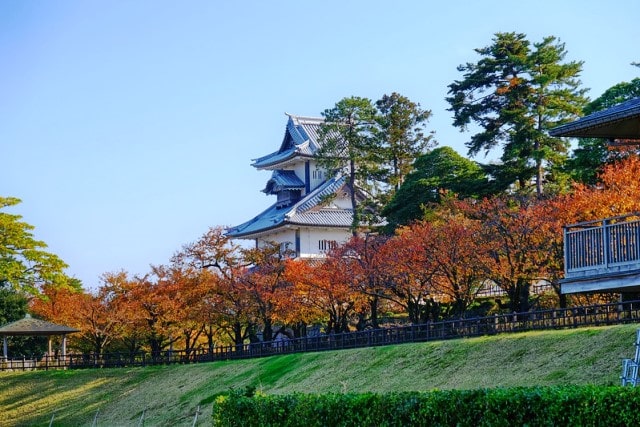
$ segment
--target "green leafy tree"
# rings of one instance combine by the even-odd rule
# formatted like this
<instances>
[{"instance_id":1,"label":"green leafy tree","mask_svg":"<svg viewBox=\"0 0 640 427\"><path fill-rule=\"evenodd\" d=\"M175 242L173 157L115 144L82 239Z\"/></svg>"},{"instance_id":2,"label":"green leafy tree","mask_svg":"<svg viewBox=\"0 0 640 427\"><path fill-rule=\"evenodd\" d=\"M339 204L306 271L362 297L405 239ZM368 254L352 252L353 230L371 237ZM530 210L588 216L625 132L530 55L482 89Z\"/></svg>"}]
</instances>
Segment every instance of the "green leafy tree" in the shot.
<instances>
[{"instance_id":1,"label":"green leafy tree","mask_svg":"<svg viewBox=\"0 0 640 427\"><path fill-rule=\"evenodd\" d=\"M0 285L0 326L23 318L27 312L28 303L28 299L24 294L19 293L11 287Z\"/></svg>"},{"instance_id":2,"label":"green leafy tree","mask_svg":"<svg viewBox=\"0 0 640 427\"><path fill-rule=\"evenodd\" d=\"M413 168L413 163L416 157L435 145L432 132L427 132L426 125L431 115L431 111L421 109L420 105L395 92L390 95L385 95L375 103L379 113L376 118L379 156L383 171L382 179L395 191L399 189L405 178Z\"/></svg>"},{"instance_id":3,"label":"green leafy tree","mask_svg":"<svg viewBox=\"0 0 640 427\"><path fill-rule=\"evenodd\" d=\"M25 294L14 289L9 285L0 285L0 326L19 320L25 317L28 311L29 298ZM47 345L47 341L45 337L29 336L13 336L8 338L8 353L11 358L31 357L33 355L41 355L46 351Z\"/></svg>"},{"instance_id":4,"label":"green leafy tree","mask_svg":"<svg viewBox=\"0 0 640 427\"><path fill-rule=\"evenodd\" d=\"M453 193L462 198L482 196L488 188L488 181L485 173L478 164L460 155L450 147L445 146L434 149L430 152L417 157L413 165L414 169L409 175L382 212L386 217L390 227L394 228L400 225L406 225L416 220L422 219L425 214L425 210L429 205L440 202L446 193Z\"/></svg>"},{"instance_id":5,"label":"green leafy tree","mask_svg":"<svg viewBox=\"0 0 640 427\"><path fill-rule=\"evenodd\" d=\"M571 158L567 164L567 168L572 178L577 181L587 184L596 184L598 175L603 165L610 163L629 153L629 150L611 150L608 141L602 138L580 138ZM635 98L640 97L640 78L636 78L629 82L623 82L615 85L605 91L602 95L591 102L584 109L584 114L586 115L609 108L622 102Z\"/></svg>"},{"instance_id":6,"label":"green leafy tree","mask_svg":"<svg viewBox=\"0 0 640 427\"><path fill-rule=\"evenodd\" d=\"M42 285L47 284L66 285L79 288L79 281L71 279L64 274L67 265L57 256L44 250L48 246L43 242L35 239L32 233L33 226L21 220L22 216L0 211L0 285L4 286L8 285L19 291L37 294ZM20 203L19 199L11 197L0 197L0 210Z\"/></svg>"},{"instance_id":7,"label":"green leafy tree","mask_svg":"<svg viewBox=\"0 0 640 427\"><path fill-rule=\"evenodd\" d=\"M450 84L448 101L454 114L454 125L465 131L471 123L479 126L480 131L473 135L468 143L469 155L475 156L483 150L487 153L498 146L502 147L501 164L496 169L496 179L501 180L501 187L506 188L515 182L521 190L529 187L529 183L534 180L537 195L543 193L543 182L556 180L561 167L567 157L568 143L563 139L550 137L547 131L577 116L586 102L578 77L582 68L582 62L563 62L566 55L565 45L552 36L546 37L539 43L531 44L523 33L496 33L492 45L474 50L482 57L477 63L467 63L458 67L458 71L463 72L463 79Z\"/></svg>"},{"instance_id":8,"label":"green leafy tree","mask_svg":"<svg viewBox=\"0 0 640 427\"><path fill-rule=\"evenodd\" d=\"M351 202L353 209L353 218L352 229L354 236L361 224L361 218L364 212L357 195L358 191L366 192L369 200L375 199L376 189L374 176L379 172L379 167L372 156L374 143L373 132L374 121L376 116L376 110L369 98L353 97L341 99L332 109L326 109L321 115L326 119L320 129L320 138L323 144L316 154L320 164L331 173L343 173L347 178L347 182L351 195Z\"/></svg>"}]
</instances>

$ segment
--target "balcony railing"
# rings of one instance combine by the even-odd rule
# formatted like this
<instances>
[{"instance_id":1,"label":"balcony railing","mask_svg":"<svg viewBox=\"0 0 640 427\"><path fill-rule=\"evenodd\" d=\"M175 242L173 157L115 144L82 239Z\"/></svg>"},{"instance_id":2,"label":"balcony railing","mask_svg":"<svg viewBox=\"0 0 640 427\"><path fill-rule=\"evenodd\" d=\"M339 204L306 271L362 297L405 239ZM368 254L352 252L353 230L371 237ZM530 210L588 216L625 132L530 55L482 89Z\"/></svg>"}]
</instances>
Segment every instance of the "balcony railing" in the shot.
<instances>
[{"instance_id":1,"label":"balcony railing","mask_svg":"<svg viewBox=\"0 0 640 427\"><path fill-rule=\"evenodd\" d=\"M569 225L564 228L565 279L585 278L602 275L613 274L622 274L629 271L640 269L640 214L637 213L600 220Z\"/></svg>"}]
</instances>

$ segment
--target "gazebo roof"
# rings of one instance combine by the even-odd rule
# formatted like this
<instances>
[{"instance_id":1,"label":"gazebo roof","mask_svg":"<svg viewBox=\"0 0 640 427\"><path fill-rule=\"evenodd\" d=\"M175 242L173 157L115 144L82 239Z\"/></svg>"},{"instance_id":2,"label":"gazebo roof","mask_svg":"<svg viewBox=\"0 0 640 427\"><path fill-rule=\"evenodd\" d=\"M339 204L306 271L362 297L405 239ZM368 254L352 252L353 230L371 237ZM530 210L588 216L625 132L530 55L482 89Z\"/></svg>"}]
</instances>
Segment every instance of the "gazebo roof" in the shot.
<instances>
[{"instance_id":1,"label":"gazebo roof","mask_svg":"<svg viewBox=\"0 0 640 427\"><path fill-rule=\"evenodd\" d=\"M640 139L640 98L635 98L616 105L604 110L596 112L570 123L552 129L548 132L551 136L572 137L589 137L615 139Z\"/></svg>"},{"instance_id":2,"label":"gazebo roof","mask_svg":"<svg viewBox=\"0 0 640 427\"><path fill-rule=\"evenodd\" d=\"M0 336L40 336L63 335L70 333L78 332L81 330L53 323L42 320L29 317L24 318L13 322L0 327Z\"/></svg>"}]
</instances>

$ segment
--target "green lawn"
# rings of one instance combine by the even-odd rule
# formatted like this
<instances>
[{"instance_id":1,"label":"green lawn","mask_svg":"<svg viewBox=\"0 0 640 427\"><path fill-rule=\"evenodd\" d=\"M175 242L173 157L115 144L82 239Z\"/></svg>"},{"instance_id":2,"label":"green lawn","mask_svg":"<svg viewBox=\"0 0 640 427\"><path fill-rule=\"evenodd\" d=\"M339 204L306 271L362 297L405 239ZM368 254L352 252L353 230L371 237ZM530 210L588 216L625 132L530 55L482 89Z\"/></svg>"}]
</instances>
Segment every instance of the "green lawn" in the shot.
<instances>
[{"instance_id":1,"label":"green lawn","mask_svg":"<svg viewBox=\"0 0 640 427\"><path fill-rule=\"evenodd\" d=\"M512 334L487 337L351 350L289 355L261 359L141 368L0 373L0 425L48 425L55 410L55 425L91 425L97 410L99 426L137 425L144 409L145 425L190 426L197 407L202 407L198 425L210 425L211 403L217 393L254 386L266 393L293 393L420 391L444 389L576 384L616 385L621 371L621 359L634 356L634 343L637 325Z\"/></svg>"}]
</instances>

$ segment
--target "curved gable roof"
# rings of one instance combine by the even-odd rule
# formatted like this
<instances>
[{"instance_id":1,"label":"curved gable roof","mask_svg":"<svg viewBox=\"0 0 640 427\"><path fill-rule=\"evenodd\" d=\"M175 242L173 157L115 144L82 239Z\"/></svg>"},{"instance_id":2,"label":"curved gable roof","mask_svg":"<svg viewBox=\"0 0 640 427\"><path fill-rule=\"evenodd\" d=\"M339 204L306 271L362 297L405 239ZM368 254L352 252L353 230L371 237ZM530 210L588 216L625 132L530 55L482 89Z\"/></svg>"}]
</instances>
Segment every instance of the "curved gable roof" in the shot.
<instances>
[{"instance_id":1,"label":"curved gable roof","mask_svg":"<svg viewBox=\"0 0 640 427\"><path fill-rule=\"evenodd\" d=\"M328 209L322 208L322 203L326 197L339 191L345 185L346 179L342 177L337 177L329 180L307 195L294 205L280 209L276 203L249 221L227 229L226 235L232 238L243 238L277 228L287 224L300 224L323 227L342 227L347 228L352 225L353 217L353 211L349 209L330 208ZM311 210L318 207L318 212Z\"/></svg>"},{"instance_id":2,"label":"curved gable roof","mask_svg":"<svg viewBox=\"0 0 640 427\"><path fill-rule=\"evenodd\" d=\"M274 194L282 190L286 190L305 189L305 183L296 175L295 171L289 170L274 170L272 176L266 185L265 189L261 191L267 194Z\"/></svg>"},{"instance_id":3,"label":"curved gable roof","mask_svg":"<svg viewBox=\"0 0 640 427\"><path fill-rule=\"evenodd\" d=\"M320 146L319 137L319 127L325 120L321 118L298 116L287 114L289 118L286 127L284 138L279 150L277 151L253 160L253 166L259 169L261 168L272 167L277 164L291 159L297 156L308 157L312 157Z\"/></svg>"}]
</instances>

